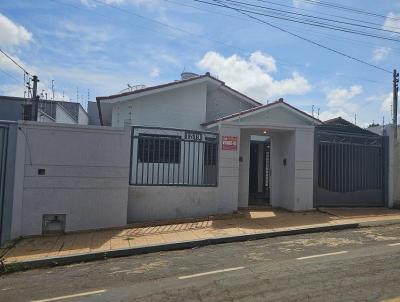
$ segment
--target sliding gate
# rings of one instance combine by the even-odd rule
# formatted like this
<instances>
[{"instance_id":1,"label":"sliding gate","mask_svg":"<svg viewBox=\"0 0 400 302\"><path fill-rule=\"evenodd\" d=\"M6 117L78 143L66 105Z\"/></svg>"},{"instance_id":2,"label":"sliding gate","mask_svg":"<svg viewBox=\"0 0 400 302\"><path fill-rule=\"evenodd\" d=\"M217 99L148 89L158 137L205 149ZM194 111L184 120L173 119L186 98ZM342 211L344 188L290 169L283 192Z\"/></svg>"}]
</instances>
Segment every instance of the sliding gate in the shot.
<instances>
[{"instance_id":1,"label":"sliding gate","mask_svg":"<svg viewBox=\"0 0 400 302\"><path fill-rule=\"evenodd\" d=\"M316 157L315 174L317 180L315 192L315 203L316 207L337 207L341 206L350 207L385 206L386 202L387 172L387 163L388 145L387 138L359 128L351 130L339 127L323 126L316 126Z\"/></svg>"}]
</instances>

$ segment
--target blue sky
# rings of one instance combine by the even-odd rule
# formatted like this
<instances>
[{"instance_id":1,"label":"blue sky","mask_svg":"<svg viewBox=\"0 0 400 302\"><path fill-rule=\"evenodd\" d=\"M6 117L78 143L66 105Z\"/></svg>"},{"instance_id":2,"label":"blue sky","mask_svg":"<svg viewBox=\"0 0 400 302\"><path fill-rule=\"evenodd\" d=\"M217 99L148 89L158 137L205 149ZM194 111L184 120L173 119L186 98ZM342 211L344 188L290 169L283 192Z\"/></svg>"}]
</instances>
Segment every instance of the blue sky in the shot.
<instances>
[{"instance_id":1,"label":"blue sky","mask_svg":"<svg viewBox=\"0 0 400 302\"><path fill-rule=\"evenodd\" d=\"M51 95L51 81L54 80L56 99L61 100L64 90L64 100L77 101L77 88L79 102L86 103L89 89L91 102L97 96L117 93L126 88L128 83L132 85L144 84L148 86L177 80L183 70L201 73L210 72L234 88L264 103L282 97L290 103L310 113L315 105L315 115L320 107L320 119L326 119L340 115L353 121L356 113L359 126L390 119L391 74L374 69L337 55L254 21L233 11L207 6L191 0L18 0L2 0L0 6L0 47L7 52L30 72L38 75L41 81L40 89ZM400 53L400 43L344 33L273 19L264 19L313 40L389 70L400 67L396 58ZM270 0L274 2L291 6L290 11L330 18L326 13L375 23L377 28L387 28L400 32L400 1L381 0L347 1L333 0L329 1L372 11L387 17L375 17L346 12L298 0ZM20 96L24 94L23 73L1 55L0 60L0 94ZM400 33L380 33L390 38L400 39ZM260 5L260 0L245 0ZM283 8L265 3L271 7Z\"/></svg>"}]
</instances>

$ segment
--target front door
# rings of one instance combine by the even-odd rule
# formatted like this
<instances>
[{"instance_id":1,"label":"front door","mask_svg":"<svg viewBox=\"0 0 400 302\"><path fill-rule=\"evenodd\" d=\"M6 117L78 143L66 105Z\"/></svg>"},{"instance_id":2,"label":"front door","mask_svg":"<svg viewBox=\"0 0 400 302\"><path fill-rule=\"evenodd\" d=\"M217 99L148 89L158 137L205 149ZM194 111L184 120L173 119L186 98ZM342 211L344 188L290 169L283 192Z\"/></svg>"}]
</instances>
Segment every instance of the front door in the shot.
<instances>
[{"instance_id":1,"label":"front door","mask_svg":"<svg viewBox=\"0 0 400 302\"><path fill-rule=\"evenodd\" d=\"M259 148L258 143L251 143L250 146L250 161L249 182L249 195L250 199L254 198L258 192L258 170Z\"/></svg>"}]
</instances>

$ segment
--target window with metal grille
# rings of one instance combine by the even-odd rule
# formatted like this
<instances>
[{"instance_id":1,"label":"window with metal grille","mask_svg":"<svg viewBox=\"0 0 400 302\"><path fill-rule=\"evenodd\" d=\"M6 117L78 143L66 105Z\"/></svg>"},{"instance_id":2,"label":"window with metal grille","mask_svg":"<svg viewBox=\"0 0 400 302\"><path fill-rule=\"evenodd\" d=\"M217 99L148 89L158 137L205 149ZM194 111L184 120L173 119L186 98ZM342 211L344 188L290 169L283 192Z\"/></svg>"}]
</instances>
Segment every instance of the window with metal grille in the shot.
<instances>
[{"instance_id":1,"label":"window with metal grille","mask_svg":"<svg viewBox=\"0 0 400 302\"><path fill-rule=\"evenodd\" d=\"M214 138L206 138L204 154L204 161L205 165L216 165L217 159L217 148L216 139Z\"/></svg>"},{"instance_id":2,"label":"window with metal grille","mask_svg":"<svg viewBox=\"0 0 400 302\"><path fill-rule=\"evenodd\" d=\"M181 145L181 137L177 136L167 135L145 134L140 134L138 141L138 161L142 163L170 163L179 164L181 159L181 153L180 149Z\"/></svg>"}]
</instances>

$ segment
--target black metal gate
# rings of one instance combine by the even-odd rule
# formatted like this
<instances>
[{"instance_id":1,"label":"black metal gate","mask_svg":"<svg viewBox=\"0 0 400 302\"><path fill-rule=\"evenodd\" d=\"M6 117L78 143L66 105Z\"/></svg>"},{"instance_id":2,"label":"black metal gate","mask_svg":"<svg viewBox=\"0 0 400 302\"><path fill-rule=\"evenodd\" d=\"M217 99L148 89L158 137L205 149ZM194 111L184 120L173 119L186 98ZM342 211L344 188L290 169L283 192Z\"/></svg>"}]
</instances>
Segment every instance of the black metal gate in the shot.
<instances>
[{"instance_id":1,"label":"black metal gate","mask_svg":"<svg viewBox=\"0 0 400 302\"><path fill-rule=\"evenodd\" d=\"M315 207L349 207L386 206L387 192L387 159L388 149L387 137L381 136L360 128L349 128L326 126L318 126L316 129L316 149L315 176L317 180L315 188Z\"/></svg>"}]
</instances>

